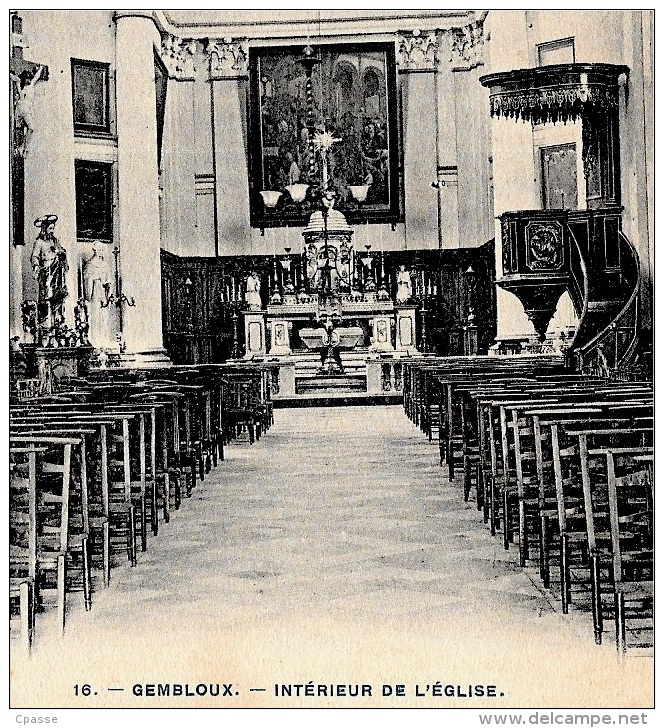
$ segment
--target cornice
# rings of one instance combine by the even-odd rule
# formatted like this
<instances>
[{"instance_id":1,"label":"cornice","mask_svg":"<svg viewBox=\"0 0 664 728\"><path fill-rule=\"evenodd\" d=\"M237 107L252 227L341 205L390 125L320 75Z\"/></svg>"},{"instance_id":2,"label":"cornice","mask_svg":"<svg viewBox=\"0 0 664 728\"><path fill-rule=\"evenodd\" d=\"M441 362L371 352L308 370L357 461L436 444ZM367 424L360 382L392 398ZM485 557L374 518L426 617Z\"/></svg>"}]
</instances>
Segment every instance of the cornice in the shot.
<instances>
[{"instance_id":1,"label":"cornice","mask_svg":"<svg viewBox=\"0 0 664 728\"><path fill-rule=\"evenodd\" d=\"M190 11L191 22L183 22L171 10L154 11L159 22L164 24L163 30L175 35L192 38L219 37L243 37L248 39L275 40L302 37L330 38L357 35L383 35L417 29L422 32L459 29L484 20L488 11L432 11L426 10L389 12L385 11L367 11L331 10L321 11L321 17L311 11L292 11L291 17L283 17L288 11L256 11L250 15L248 11Z\"/></svg>"}]
</instances>

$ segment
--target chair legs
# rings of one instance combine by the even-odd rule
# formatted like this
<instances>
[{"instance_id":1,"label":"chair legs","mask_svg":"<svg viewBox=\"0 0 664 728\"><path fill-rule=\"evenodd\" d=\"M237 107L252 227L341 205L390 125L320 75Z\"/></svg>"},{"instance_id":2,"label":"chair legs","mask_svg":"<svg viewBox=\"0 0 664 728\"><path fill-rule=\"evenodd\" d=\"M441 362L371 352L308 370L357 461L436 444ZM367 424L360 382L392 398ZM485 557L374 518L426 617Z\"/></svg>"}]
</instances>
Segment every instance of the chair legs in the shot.
<instances>
[{"instance_id":1,"label":"chair legs","mask_svg":"<svg viewBox=\"0 0 664 728\"><path fill-rule=\"evenodd\" d=\"M65 554L59 554L57 558L57 618L59 627L62 635L64 635L65 628L66 608L66 559Z\"/></svg>"},{"instance_id":2,"label":"chair legs","mask_svg":"<svg viewBox=\"0 0 664 728\"><path fill-rule=\"evenodd\" d=\"M32 583L29 581L22 581L19 586L20 633L21 644L24 650L29 654L31 653L34 633L34 614L35 610L34 603L34 592Z\"/></svg>"},{"instance_id":3,"label":"chair legs","mask_svg":"<svg viewBox=\"0 0 664 728\"><path fill-rule=\"evenodd\" d=\"M83 537L81 544L82 570L82 578L85 610L90 611L92 604L92 590L91 586L90 559L88 537Z\"/></svg>"}]
</instances>

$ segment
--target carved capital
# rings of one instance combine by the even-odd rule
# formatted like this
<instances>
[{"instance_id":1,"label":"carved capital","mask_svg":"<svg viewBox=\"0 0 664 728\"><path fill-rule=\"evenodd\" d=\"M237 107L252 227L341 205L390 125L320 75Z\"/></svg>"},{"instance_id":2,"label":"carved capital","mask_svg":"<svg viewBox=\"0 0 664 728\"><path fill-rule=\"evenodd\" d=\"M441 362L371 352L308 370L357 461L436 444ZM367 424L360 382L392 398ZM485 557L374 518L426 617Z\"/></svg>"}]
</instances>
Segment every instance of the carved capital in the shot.
<instances>
[{"instance_id":1,"label":"carved capital","mask_svg":"<svg viewBox=\"0 0 664 728\"><path fill-rule=\"evenodd\" d=\"M160 57L167 69L169 76L179 79L184 79L195 78L197 67L196 59L197 59L198 44L195 40L187 39L183 39L166 33L162 38Z\"/></svg>"},{"instance_id":2,"label":"carved capital","mask_svg":"<svg viewBox=\"0 0 664 728\"><path fill-rule=\"evenodd\" d=\"M205 53L209 60L210 79L236 78L246 76L248 72L248 43L244 40L234 40L228 37L221 39L208 39L205 48Z\"/></svg>"},{"instance_id":3,"label":"carved capital","mask_svg":"<svg viewBox=\"0 0 664 728\"><path fill-rule=\"evenodd\" d=\"M398 48L399 64L401 72L434 71L438 64L439 41L435 32L423 33L416 29L411 33L398 35Z\"/></svg>"},{"instance_id":4,"label":"carved capital","mask_svg":"<svg viewBox=\"0 0 664 728\"><path fill-rule=\"evenodd\" d=\"M453 28L448 31L450 35L450 59L453 69L458 70L468 70L484 64L484 35L483 22L479 20L460 28Z\"/></svg>"}]
</instances>

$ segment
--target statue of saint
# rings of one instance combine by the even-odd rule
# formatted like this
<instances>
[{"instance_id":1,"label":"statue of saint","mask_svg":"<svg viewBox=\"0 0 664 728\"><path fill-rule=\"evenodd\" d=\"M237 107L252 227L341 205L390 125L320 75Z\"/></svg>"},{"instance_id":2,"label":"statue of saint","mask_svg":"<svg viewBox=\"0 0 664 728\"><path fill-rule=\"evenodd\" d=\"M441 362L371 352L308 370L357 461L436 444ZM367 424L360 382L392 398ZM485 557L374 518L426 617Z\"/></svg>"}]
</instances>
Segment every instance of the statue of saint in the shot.
<instances>
[{"instance_id":1,"label":"statue of saint","mask_svg":"<svg viewBox=\"0 0 664 728\"><path fill-rule=\"evenodd\" d=\"M412 299L412 283L410 273L406 268L405 265L401 265L397 277L397 286L396 299L397 303L406 303Z\"/></svg>"},{"instance_id":2,"label":"statue of saint","mask_svg":"<svg viewBox=\"0 0 664 728\"><path fill-rule=\"evenodd\" d=\"M79 264L81 276L81 292L88 314L88 338L94 347L111 349L116 347L115 334L119 326L118 315L119 309L115 306L104 306L111 286L110 281L112 274L112 257L105 252L109 245L96 241L79 245L81 251Z\"/></svg>"},{"instance_id":3,"label":"statue of saint","mask_svg":"<svg viewBox=\"0 0 664 728\"><path fill-rule=\"evenodd\" d=\"M260 279L256 271L252 271L248 277L246 283L245 302L250 310L260 310L262 307L262 302L260 293L261 283Z\"/></svg>"},{"instance_id":4,"label":"statue of saint","mask_svg":"<svg viewBox=\"0 0 664 728\"><path fill-rule=\"evenodd\" d=\"M40 325L51 331L61 326L64 322L64 301L68 294L66 283L66 274L68 270L67 255L65 250L54 235L55 224L58 219L56 215L47 215L35 220L35 226L40 227L40 232L35 241L30 259L33 270L33 274L38 283L38 300Z\"/></svg>"}]
</instances>

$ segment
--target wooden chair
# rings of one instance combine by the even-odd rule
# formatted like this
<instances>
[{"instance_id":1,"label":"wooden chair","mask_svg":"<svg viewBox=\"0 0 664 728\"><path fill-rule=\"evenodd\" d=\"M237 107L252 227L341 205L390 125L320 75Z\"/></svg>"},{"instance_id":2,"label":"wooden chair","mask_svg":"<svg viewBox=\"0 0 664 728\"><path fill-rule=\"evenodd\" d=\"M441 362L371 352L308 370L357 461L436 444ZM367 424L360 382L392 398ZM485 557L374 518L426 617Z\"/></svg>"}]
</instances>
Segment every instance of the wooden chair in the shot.
<instances>
[{"instance_id":1,"label":"wooden chair","mask_svg":"<svg viewBox=\"0 0 664 728\"><path fill-rule=\"evenodd\" d=\"M610 562L604 571L599 536L595 533L596 542L595 595L600 624L603 606L601 601L602 585L601 580L605 578L613 597L613 610L615 622L616 646L621 657L626 653L628 646L652 647L654 583L653 562L653 502L652 479L652 448L617 448L613 449L593 449L588 451L589 457L597 456L606 457L606 477L610 538L607 556ZM593 513L594 525L599 514Z\"/></svg>"},{"instance_id":2,"label":"wooden chair","mask_svg":"<svg viewBox=\"0 0 664 728\"><path fill-rule=\"evenodd\" d=\"M10 609L19 610L21 642L25 650L30 653L32 649L35 611L34 600L37 565L37 455L45 451L45 448L16 445L10 448L10 480L9 484L10 506Z\"/></svg>"},{"instance_id":3,"label":"wooden chair","mask_svg":"<svg viewBox=\"0 0 664 728\"><path fill-rule=\"evenodd\" d=\"M72 580L79 573L86 609L91 608L91 587L87 529L87 484L82 475L78 483L71 476L76 469L72 467L73 455L77 449L80 457L81 440L77 438L55 437L30 435L23 437L11 437L10 445L33 448L37 447L44 448L35 464L35 491L34 506L30 505L36 515L36 536L35 549L28 548L28 563L24 561L25 555L14 552L14 568L27 570L28 576L34 569L34 590L35 604L41 607L45 605L45 598L54 596L59 627L64 634L66 615L66 597L68 589L74 587ZM36 560L35 567L29 562L34 553Z\"/></svg>"}]
</instances>

